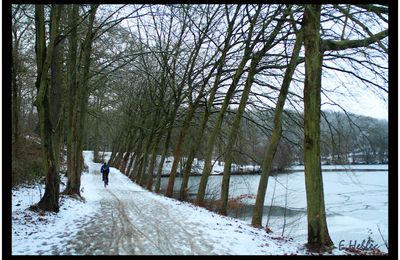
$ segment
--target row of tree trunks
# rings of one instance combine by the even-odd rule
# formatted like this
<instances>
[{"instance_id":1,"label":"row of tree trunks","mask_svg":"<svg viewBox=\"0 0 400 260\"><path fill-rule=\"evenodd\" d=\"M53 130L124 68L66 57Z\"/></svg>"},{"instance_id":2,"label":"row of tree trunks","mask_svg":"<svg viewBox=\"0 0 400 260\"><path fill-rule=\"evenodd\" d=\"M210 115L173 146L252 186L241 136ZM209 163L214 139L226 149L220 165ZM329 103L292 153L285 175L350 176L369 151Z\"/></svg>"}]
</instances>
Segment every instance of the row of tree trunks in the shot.
<instances>
[{"instance_id":1,"label":"row of tree trunks","mask_svg":"<svg viewBox=\"0 0 400 260\"><path fill-rule=\"evenodd\" d=\"M274 112L274 124L271 136L266 147L265 156L262 166L256 200L253 210L252 225L256 227L261 227L265 196L269 177L272 169L272 163L276 153L280 140L282 132L282 119L283 109L286 99L293 74L297 65L297 63L303 40L302 28L296 35L296 40L293 49L290 61L286 70L279 94L277 103Z\"/></svg>"},{"instance_id":2,"label":"row of tree trunks","mask_svg":"<svg viewBox=\"0 0 400 260\"><path fill-rule=\"evenodd\" d=\"M138 159L139 159L142 148L143 140L140 136L140 129L138 132L138 136L139 136L138 140L136 143L135 148L133 152L133 156L131 156L128 168L126 171L126 175L131 179L133 178L132 175L133 171L132 167L134 168Z\"/></svg>"},{"instance_id":3,"label":"row of tree trunks","mask_svg":"<svg viewBox=\"0 0 400 260\"><path fill-rule=\"evenodd\" d=\"M162 136L161 133L157 133L157 136L154 144L152 149L151 156L150 165L148 173L147 185L147 189L151 191L153 188L154 170L156 163L158 147Z\"/></svg>"},{"instance_id":4,"label":"row of tree trunks","mask_svg":"<svg viewBox=\"0 0 400 260\"><path fill-rule=\"evenodd\" d=\"M187 195L187 187L192 168L192 164L194 160L196 152L200 146L211 110L220 81L222 76L222 72L225 62L226 56L231 47L231 43L230 43L233 33L233 27L237 18L238 13L240 9L238 5L230 21L229 20L229 14L226 10L226 15L228 22L227 33L221 55L216 65L217 65L216 76L211 90L207 102L206 107L201 120L200 126L197 131L194 142L191 146L183 175L180 191L179 200L185 200Z\"/></svg>"},{"instance_id":5,"label":"row of tree trunks","mask_svg":"<svg viewBox=\"0 0 400 260\"><path fill-rule=\"evenodd\" d=\"M131 146L132 140L130 140L127 147L128 147L127 152L125 153L121 163L119 169L122 173L125 173L129 158L130 158L131 154L132 144Z\"/></svg>"},{"instance_id":6,"label":"row of tree trunks","mask_svg":"<svg viewBox=\"0 0 400 260\"><path fill-rule=\"evenodd\" d=\"M253 17L251 21L250 26L248 33L247 40L243 56L236 70L229 88L226 94L222 105L218 114L217 120L208 138L207 143L205 154L205 161L203 170L197 194L196 199L196 204L201 206L204 205L205 193L209 176L211 172L212 166L211 161L213 152L214 144L221 128L223 119L229 105L230 101L234 94L244 69L247 62L250 58L252 50L255 45L250 44L251 37L253 33L253 29L257 20L257 18L261 10L261 7L259 7Z\"/></svg>"},{"instance_id":7,"label":"row of tree trunks","mask_svg":"<svg viewBox=\"0 0 400 260\"><path fill-rule=\"evenodd\" d=\"M254 78L257 72L257 68L262 58L271 47L274 42L277 35L280 31L284 21L286 17L289 13L288 9L283 10L283 15L280 17L279 21L273 31L265 42L263 48L259 51L254 54L251 60L250 67L242 94L239 106L234 118L228 137L227 144L224 150L225 151L224 158L224 166L223 177L221 187L221 196L219 213L223 215L227 215L227 211L229 192L229 184L231 172L231 168L233 157L233 149L237 139L238 134L240 127L240 123L245 110L251 87L254 81ZM277 14L274 13L273 15L274 19ZM260 34L264 33L263 29Z\"/></svg>"},{"instance_id":8,"label":"row of tree trunks","mask_svg":"<svg viewBox=\"0 0 400 260\"><path fill-rule=\"evenodd\" d=\"M137 172L137 167L139 166L139 162L141 157L143 144L143 139L140 139L136 147L134 152L135 154L134 158L132 158L133 162L132 163L133 167L132 170L129 170L128 175L128 177L132 180L134 180L134 176Z\"/></svg>"},{"instance_id":9,"label":"row of tree trunks","mask_svg":"<svg viewBox=\"0 0 400 260\"><path fill-rule=\"evenodd\" d=\"M160 191L161 185L161 181L162 171L165 160L165 159L167 156L168 149L170 144L172 132L172 122L168 128L162 153L160 160L158 164L156 180L156 182L154 190L157 193L161 192Z\"/></svg>"},{"instance_id":10,"label":"row of tree trunks","mask_svg":"<svg viewBox=\"0 0 400 260\"><path fill-rule=\"evenodd\" d=\"M103 129L100 129L100 120L95 120L94 136L93 150L93 161L97 163L101 163L102 162L102 158L100 156L100 146L99 142L100 138L100 131ZM96 97L96 110L99 114L103 106L103 99L100 97Z\"/></svg>"},{"instance_id":11,"label":"row of tree trunks","mask_svg":"<svg viewBox=\"0 0 400 260\"><path fill-rule=\"evenodd\" d=\"M174 158L173 162L169 176L168 183L165 195L172 198L175 179L179 162L181 158L181 152L187 131L192 120L196 110L203 95L205 84L201 84L201 89L197 95L196 99L193 103L192 94L195 87L193 83L194 79L193 74L196 62L198 58L201 47L206 38L208 33L211 26L211 20L206 23L205 27L199 32L199 39L194 47L193 51L190 54L187 65L186 65L189 69L186 74L188 81L188 86L189 90L187 96L189 100L189 104L185 118L180 129L177 144L173 153ZM208 78L203 81L206 83L210 77L216 66L215 65L209 74ZM219 11L217 8L211 17L214 17ZM184 83L187 81L184 77L182 80L182 89Z\"/></svg>"},{"instance_id":12,"label":"row of tree trunks","mask_svg":"<svg viewBox=\"0 0 400 260\"><path fill-rule=\"evenodd\" d=\"M195 107L192 106L194 105L190 105L188 111L188 112L183 123L183 124L180 129L176 147L174 154L174 158L168 180L168 183L165 195L168 197L172 197L175 177L177 170L180 158L181 158L181 151L185 137L188 128L195 111Z\"/></svg>"},{"instance_id":13,"label":"row of tree trunks","mask_svg":"<svg viewBox=\"0 0 400 260\"><path fill-rule=\"evenodd\" d=\"M154 120L150 129L151 129L146 141L146 144L143 156L144 156L144 160L142 162L141 168L138 172L137 179L137 183L138 183L144 187L146 186L145 184L148 176L147 171L149 156L152 150L152 146L154 143L154 138L156 133L155 129L157 125L156 120Z\"/></svg>"},{"instance_id":14,"label":"row of tree trunks","mask_svg":"<svg viewBox=\"0 0 400 260\"><path fill-rule=\"evenodd\" d=\"M118 142L117 152L113 153L112 159L112 161L110 158L110 165L114 166L112 167L120 168L121 161L123 157L125 152L127 151L127 147L126 146L129 141L129 132L125 131L127 130L121 130L125 133L121 134L121 139L119 143Z\"/></svg>"},{"instance_id":15,"label":"row of tree trunks","mask_svg":"<svg viewBox=\"0 0 400 260\"><path fill-rule=\"evenodd\" d=\"M241 122L258 65L279 32L286 37L286 31L281 29L282 23L287 22L286 14L278 19L277 15L272 18L273 23L259 17L263 5L238 7L230 20L227 4L225 8L228 23L224 47L219 46L209 62L203 61L202 66L196 69L207 71L209 65L220 52L221 56L214 65L208 77L203 78L205 84L193 83L198 75L194 68L201 62L200 48L205 49L202 41L214 41L207 34L213 15L219 16L219 7L214 14L207 17L207 23L192 24L191 9L182 5L181 26L174 24L172 16L169 25L163 21L156 22L157 17L151 13L157 34L155 38L159 43L151 53L155 58L154 64L145 64L146 70L155 64L157 75L146 77L149 82L142 90L151 94L148 100L144 94L138 100L139 114L146 112L140 128L133 130L130 124L123 126L113 148L110 162L136 182L152 190L157 154L161 153L161 159L158 163L155 190L159 193L162 168L170 147L173 128L180 120L179 110L187 99L190 104L180 127L173 155L174 159L165 195L171 197L179 162L183 153L185 138L205 88L212 74L215 78L207 99L207 104L195 138L190 147L184 171L179 199L185 199L192 164L203 137L219 85L223 76L228 75L230 63L226 61L228 51L235 45L245 49L241 58L236 56L240 53L235 50L231 54L239 59L230 85L208 139L205 154L205 163L196 200L196 204L203 205L208 178L211 172L211 162L215 143L220 133L224 118L243 74L247 75L238 110L234 117L224 152L225 165L221 191L220 213L226 215L233 153ZM37 206L43 210L58 211L60 148L63 142L64 109L67 104L67 147L68 181L65 193L80 196L80 181L83 163L82 153L88 107L91 55L94 36L101 26L94 26L98 5L90 5L90 9L85 18L79 16L79 5L50 5L49 33L46 34L44 5L35 5L36 52L37 72L36 86L37 94L35 104L38 110L40 131L46 177L46 191ZM332 7L346 16L346 21L352 21L367 33L368 38L356 40L322 40L320 35L321 25L321 5L304 5L304 12L302 28L298 31L289 64L286 69L275 110L272 134L265 152L252 222L252 226L261 227L265 195L273 161L282 135L282 115L290 83L297 65L302 42L305 48L304 109L304 153L308 232L308 245L313 248L331 248L332 244L327 228L320 157L321 84L323 57L325 51L339 51L377 43L375 47L387 53L387 48L380 40L388 36L388 29L373 35L349 10L336 5ZM18 74L19 68L18 38L13 30L12 98L13 134L14 143L18 141L20 133L19 125L20 93ZM66 59L67 69L68 100L63 102L62 61ZM61 19L64 6L68 12L68 29L63 37L59 34L64 23ZM265 27L254 37L253 29L268 25L268 36L263 35ZM63 38L68 39L68 57L63 57ZM195 40L193 46L185 42L185 34L192 34ZM243 11L243 21L235 22L239 10ZM234 28L240 27L240 23L249 25L244 29L238 29L232 38ZM165 137L164 147L159 151L159 142ZM237 35L243 42L230 43ZM180 57L182 53L188 54L188 62ZM84 34L81 44L78 35L81 30ZM155 98L158 103L155 110L151 107ZM263 44L263 50L253 53L255 49ZM159 32L160 28L168 28L167 33ZM194 103L192 93L197 93L198 97ZM166 101L164 95L174 96ZM136 114L133 119L141 119ZM342 36L346 34L344 26Z\"/></svg>"}]
</instances>

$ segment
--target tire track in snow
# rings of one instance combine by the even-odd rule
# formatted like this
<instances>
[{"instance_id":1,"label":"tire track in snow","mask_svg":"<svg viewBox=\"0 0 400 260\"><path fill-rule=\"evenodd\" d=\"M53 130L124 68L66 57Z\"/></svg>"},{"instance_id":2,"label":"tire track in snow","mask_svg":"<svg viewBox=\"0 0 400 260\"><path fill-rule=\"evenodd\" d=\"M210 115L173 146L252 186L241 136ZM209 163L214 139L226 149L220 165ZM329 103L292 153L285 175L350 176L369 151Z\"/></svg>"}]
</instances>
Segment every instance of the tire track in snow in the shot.
<instances>
[{"instance_id":1,"label":"tire track in snow","mask_svg":"<svg viewBox=\"0 0 400 260\"><path fill-rule=\"evenodd\" d=\"M152 240L157 240L159 245L163 247L162 252L170 254L209 254L213 247L197 233L193 232L188 232L186 228L178 221L175 220L169 213L168 207L160 203L155 200L151 200L151 203L146 203L142 197L137 195L138 191L131 191L132 195L137 197L134 203L127 205L132 214L138 216L142 222L142 226L147 225L147 229L152 228L155 230ZM202 247L196 243L193 238L195 238Z\"/></svg>"},{"instance_id":2,"label":"tire track in snow","mask_svg":"<svg viewBox=\"0 0 400 260\"><path fill-rule=\"evenodd\" d=\"M163 249L160 245L154 242L152 238L143 232L137 227L133 224L127 215L126 209L129 208L127 204L123 203L112 191L108 190L109 194L111 194L115 200L117 207L118 214L116 220L114 220L114 224L118 227L114 232L117 238L113 246L123 250L125 254L132 254L143 253L143 249L148 248L149 242L153 248L151 251L153 254L157 252L161 254L165 253ZM143 243L144 240L148 241L148 244ZM133 201L130 202L134 205ZM149 251L145 253L150 253ZM156 252L153 251L156 249ZM137 246L141 244L141 246Z\"/></svg>"},{"instance_id":3,"label":"tire track in snow","mask_svg":"<svg viewBox=\"0 0 400 260\"><path fill-rule=\"evenodd\" d=\"M89 173L92 182L100 188L96 191L100 194L99 211L93 216L80 220L77 224L79 231L74 234L65 232L66 238L65 243L53 248L52 254L97 255L207 255L212 254L214 248L212 240L202 233L200 223L193 222L180 216L178 212L170 212L170 206L152 198L152 194L145 190L126 187L126 180L116 175L110 186L104 189L100 179L94 173ZM229 254L229 250L218 254Z\"/></svg>"}]
</instances>

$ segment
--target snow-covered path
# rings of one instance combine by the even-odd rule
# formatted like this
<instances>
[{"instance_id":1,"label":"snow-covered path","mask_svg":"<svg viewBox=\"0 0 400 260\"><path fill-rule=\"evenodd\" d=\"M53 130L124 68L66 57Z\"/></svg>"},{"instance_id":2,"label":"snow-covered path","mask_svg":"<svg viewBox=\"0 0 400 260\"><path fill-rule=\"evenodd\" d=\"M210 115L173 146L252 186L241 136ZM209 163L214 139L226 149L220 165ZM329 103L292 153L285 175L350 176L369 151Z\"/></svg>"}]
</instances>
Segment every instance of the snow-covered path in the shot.
<instances>
[{"instance_id":1,"label":"snow-covered path","mask_svg":"<svg viewBox=\"0 0 400 260\"><path fill-rule=\"evenodd\" d=\"M96 213L94 217L82 222L81 229L74 238L67 243L70 251L76 254L118 254L122 255L147 254L173 254L207 254L212 253L214 249L212 245L214 241L210 241L202 232L202 226L198 226L197 222L185 217L187 214L181 214L170 204L156 199L158 197L134 184L126 185L129 181L123 175L116 173L114 168L110 174L110 184L106 189L102 185L101 178L96 174L90 173L88 180L99 187L98 193L101 194L100 211ZM217 254L230 254L229 250L222 251L220 247Z\"/></svg>"},{"instance_id":2,"label":"snow-covered path","mask_svg":"<svg viewBox=\"0 0 400 260\"><path fill-rule=\"evenodd\" d=\"M116 169L110 167L109 186L104 187L99 171L101 165L92 162L92 152L84 152L85 162L89 168L89 172L82 175L81 184L85 203L70 199L66 199L57 214L46 213L44 217L26 210L27 203L20 199L17 206L13 204L13 239L12 254L67 255L261 255L306 254L304 246L289 239L272 234L267 234L263 229L256 229L243 221L219 215L186 202L182 202L159 195L144 189L134 183ZM27 216L34 221L25 221Z\"/></svg>"}]
</instances>

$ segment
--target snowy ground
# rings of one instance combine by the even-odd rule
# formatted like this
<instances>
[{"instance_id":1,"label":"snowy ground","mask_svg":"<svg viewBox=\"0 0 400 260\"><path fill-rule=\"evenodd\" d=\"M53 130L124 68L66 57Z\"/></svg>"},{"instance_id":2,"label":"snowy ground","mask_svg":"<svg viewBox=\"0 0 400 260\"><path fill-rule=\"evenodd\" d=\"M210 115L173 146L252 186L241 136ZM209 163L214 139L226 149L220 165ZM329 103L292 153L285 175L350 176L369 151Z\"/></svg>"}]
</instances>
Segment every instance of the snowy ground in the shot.
<instances>
[{"instance_id":1,"label":"snowy ground","mask_svg":"<svg viewBox=\"0 0 400 260\"><path fill-rule=\"evenodd\" d=\"M248 172L261 170L259 165L242 165L232 164L231 169L233 171L241 171ZM212 168L210 174L213 175L218 175L223 174L224 168L224 162L222 161L217 161L211 160ZM192 173L201 174L203 170L205 162L203 160L199 160L195 158L192 164ZM162 174L164 174L168 175L171 171L174 158L174 157L171 156L166 158L163 165ZM178 166L178 171L179 173L181 168L181 164L179 161ZM160 158L158 155L157 159L157 163L159 162ZM185 160L188 159L184 157L181 159ZM107 157L110 153L106 153Z\"/></svg>"},{"instance_id":2,"label":"snowy ground","mask_svg":"<svg viewBox=\"0 0 400 260\"><path fill-rule=\"evenodd\" d=\"M99 172L100 164L92 163L92 152L84 152L85 162L89 167L89 172L82 175L82 194L87 201L83 202L75 199L63 197L61 203L60 212L56 214L45 213L39 214L26 210L28 206L39 201L41 191L38 187L26 187L13 190L12 209L12 255L19 255L202 255L260 255L307 254L303 245L294 242L289 238L285 238L272 234L267 234L265 230L252 228L246 222L228 217L224 217L187 203L182 202L152 193L131 182L127 177L111 167L109 187L104 188ZM343 251L334 250L332 254L343 254Z\"/></svg>"}]
</instances>

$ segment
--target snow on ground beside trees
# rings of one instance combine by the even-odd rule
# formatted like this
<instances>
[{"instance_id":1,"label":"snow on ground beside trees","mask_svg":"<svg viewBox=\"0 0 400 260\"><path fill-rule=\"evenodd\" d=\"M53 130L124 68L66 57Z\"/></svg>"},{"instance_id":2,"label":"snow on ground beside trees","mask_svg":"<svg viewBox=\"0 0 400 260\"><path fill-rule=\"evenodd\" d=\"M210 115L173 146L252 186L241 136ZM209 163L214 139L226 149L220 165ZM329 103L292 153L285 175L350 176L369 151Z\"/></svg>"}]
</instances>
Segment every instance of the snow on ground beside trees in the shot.
<instances>
[{"instance_id":1,"label":"snow on ground beside trees","mask_svg":"<svg viewBox=\"0 0 400 260\"><path fill-rule=\"evenodd\" d=\"M240 171L249 172L256 171L260 170L261 166L257 165L238 165L233 163L231 167L232 171ZM217 161L211 160L212 169L210 173L212 175L219 175L223 174L224 168L224 161ZM192 173L199 174L201 175L205 164L204 160L200 160L195 157L192 164ZM166 157L163 165L162 172L163 175L168 175L171 171L174 158L173 156L168 156L170 157ZM106 161L110 158L111 152L104 152L104 161ZM178 166L178 171L179 173L181 168L181 164L179 161ZM160 160L162 156L157 156L157 165ZM185 160L188 158L183 157L181 159Z\"/></svg>"},{"instance_id":2,"label":"snow on ground beside trees","mask_svg":"<svg viewBox=\"0 0 400 260\"><path fill-rule=\"evenodd\" d=\"M81 180L81 189L85 202L80 200L62 196L59 213L36 213L26 209L31 205L38 202L44 190L44 186L29 186L12 189L12 255L76 255L129 254L162 255L166 254L183 255L260 255L309 254L303 245L295 242L289 238L281 237L272 233L267 234L265 230L253 228L246 222L236 219L219 215L192 204L165 197L146 190L131 181L115 168L111 168L110 175L110 186L104 188L99 171L101 165L92 161L93 156L92 152L84 152L85 162L88 166L88 172L83 173ZM331 254L345 254L345 252L335 249Z\"/></svg>"}]
</instances>

